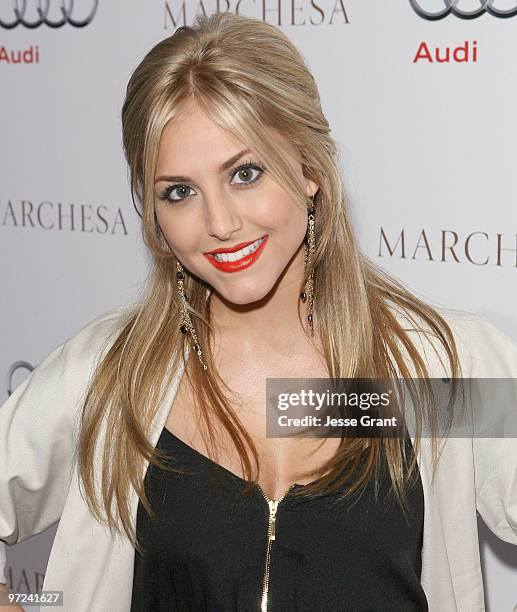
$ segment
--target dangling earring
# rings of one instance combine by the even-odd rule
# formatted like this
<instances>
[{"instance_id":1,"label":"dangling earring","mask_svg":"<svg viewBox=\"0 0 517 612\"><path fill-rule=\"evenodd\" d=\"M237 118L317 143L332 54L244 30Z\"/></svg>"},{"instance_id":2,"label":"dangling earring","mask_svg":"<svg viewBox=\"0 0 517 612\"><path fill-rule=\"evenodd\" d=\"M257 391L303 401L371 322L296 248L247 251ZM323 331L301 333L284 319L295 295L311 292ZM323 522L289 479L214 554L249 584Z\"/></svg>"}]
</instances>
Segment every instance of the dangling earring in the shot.
<instances>
[{"instance_id":1,"label":"dangling earring","mask_svg":"<svg viewBox=\"0 0 517 612\"><path fill-rule=\"evenodd\" d=\"M204 362L200 345L199 344L197 335L191 320L189 311L187 309L187 301L188 297L184 289L184 285L183 281L184 277L183 268L179 261L176 261L177 269L176 273L178 292L179 292L182 304L180 333L185 334L190 331L193 341L193 347L198 356L199 360L202 365L204 370L208 370L208 367Z\"/></svg>"},{"instance_id":2,"label":"dangling earring","mask_svg":"<svg viewBox=\"0 0 517 612\"><path fill-rule=\"evenodd\" d=\"M314 216L315 212L314 203L314 193L312 196L312 205L308 210L308 220L307 243L304 243L304 270L312 262L315 246L314 223ZM314 288L314 272L311 272L307 280L306 286L300 295L300 298L304 304L308 300L308 313L307 318L311 332L311 336L314 337L313 318Z\"/></svg>"}]
</instances>

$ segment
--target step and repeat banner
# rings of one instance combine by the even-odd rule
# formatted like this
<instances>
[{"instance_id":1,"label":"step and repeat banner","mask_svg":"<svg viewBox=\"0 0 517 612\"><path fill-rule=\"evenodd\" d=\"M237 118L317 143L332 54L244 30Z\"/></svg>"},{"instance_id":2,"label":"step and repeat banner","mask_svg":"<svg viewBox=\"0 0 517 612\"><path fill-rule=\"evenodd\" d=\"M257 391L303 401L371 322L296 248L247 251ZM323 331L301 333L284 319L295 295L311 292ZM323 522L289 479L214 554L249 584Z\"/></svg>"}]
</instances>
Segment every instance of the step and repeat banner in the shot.
<instances>
[{"instance_id":1,"label":"step and repeat banner","mask_svg":"<svg viewBox=\"0 0 517 612\"><path fill-rule=\"evenodd\" d=\"M1 337L0 360L2 402L44 356L100 313L136 300L148 270L148 257L142 244L139 221L131 200L121 142L120 111L128 78L147 50L181 25L191 25L199 12L232 11L264 20L281 28L300 49L319 83L322 103L339 146L344 178L360 243L369 257L403 281L418 295L435 305L477 312L517 340L517 0L145 0L0 0L0 88L1 145L0 226ZM517 550L498 540L479 521L480 539L488 611L510 611L517 602ZM11 591L34 592L40 589L55 530L54 525L45 532L8 549L7 575Z\"/></svg>"}]
</instances>

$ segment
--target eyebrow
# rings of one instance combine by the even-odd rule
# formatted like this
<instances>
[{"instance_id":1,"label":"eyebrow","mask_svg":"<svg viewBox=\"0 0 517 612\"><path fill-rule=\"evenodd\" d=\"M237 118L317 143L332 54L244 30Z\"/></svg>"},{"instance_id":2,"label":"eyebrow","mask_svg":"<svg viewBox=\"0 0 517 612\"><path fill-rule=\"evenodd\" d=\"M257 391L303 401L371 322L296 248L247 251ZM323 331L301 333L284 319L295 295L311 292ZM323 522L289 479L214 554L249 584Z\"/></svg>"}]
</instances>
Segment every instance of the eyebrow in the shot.
<instances>
[{"instance_id":1,"label":"eyebrow","mask_svg":"<svg viewBox=\"0 0 517 612\"><path fill-rule=\"evenodd\" d=\"M223 163L220 167L220 172L224 171L231 166L245 154L252 152L248 149L244 149ZM192 182L191 178L184 176L161 175L155 178L155 183L162 181Z\"/></svg>"}]
</instances>

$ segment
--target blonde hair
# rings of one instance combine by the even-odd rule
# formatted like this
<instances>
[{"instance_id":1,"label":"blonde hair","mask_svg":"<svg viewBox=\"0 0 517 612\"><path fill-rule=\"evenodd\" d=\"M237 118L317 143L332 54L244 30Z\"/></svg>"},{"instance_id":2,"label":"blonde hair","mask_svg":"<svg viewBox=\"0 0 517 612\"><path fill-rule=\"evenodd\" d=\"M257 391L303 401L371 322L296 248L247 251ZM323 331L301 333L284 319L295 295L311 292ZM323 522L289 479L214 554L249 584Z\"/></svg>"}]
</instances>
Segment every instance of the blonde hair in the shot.
<instances>
[{"instance_id":1,"label":"blonde hair","mask_svg":"<svg viewBox=\"0 0 517 612\"><path fill-rule=\"evenodd\" d=\"M167 470L149 439L149 431L164 393L185 357L189 337L179 333L181 308L176 286L176 259L162 235L157 221L153 188L159 142L165 125L179 114L180 104L193 99L216 123L258 154L274 180L281 184L301 207L307 207L307 194L279 146L271 141L271 133L282 134L300 153L304 175L320 186L314 200L317 213L315 223L316 247L311 266L307 267L303 284L314 270L315 329L320 336L330 378L429 378L427 367L408 332L415 331L437 340L437 351L444 351L453 381L459 376L460 366L453 333L443 317L361 253L351 225L339 164L338 152L321 107L317 86L303 58L282 31L263 21L227 13L198 17L194 27L182 26L151 49L129 79L122 111L123 147L130 171L131 192L141 205L143 238L152 255L152 267L144 293L135 310L96 369L85 400L78 449L79 473L89 507L96 518L118 532L123 529L135 547L140 548L130 519L129 490L133 486L146 510L153 515L143 484L144 459ZM196 358L185 371L193 390L207 437L206 444L216 456L218 427L222 426L229 434L239 454L244 475L252 487L257 478L258 458L256 448L225 395L223 381L212 365L210 307L206 283L188 272L185 281L190 313L209 367L205 372ZM347 488L345 496L362 489L377 470L382 454L386 457L393 491L404 509L406 484L416 477L420 429L414 443L414 454L405 476L403 440L396 438L358 438L344 438L335 456L304 476L325 476L303 488L303 496L339 488L349 473L364 460L353 485ZM94 452L103 418L107 421L98 501L94 475ZM416 397L419 420L423 415L423 402ZM400 323L400 314L414 327L406 328ZM435 468L438 456L433 442L433 459ZM255 472L248 454L248 447L253 457Z\"/></svg>"}]
</instances>

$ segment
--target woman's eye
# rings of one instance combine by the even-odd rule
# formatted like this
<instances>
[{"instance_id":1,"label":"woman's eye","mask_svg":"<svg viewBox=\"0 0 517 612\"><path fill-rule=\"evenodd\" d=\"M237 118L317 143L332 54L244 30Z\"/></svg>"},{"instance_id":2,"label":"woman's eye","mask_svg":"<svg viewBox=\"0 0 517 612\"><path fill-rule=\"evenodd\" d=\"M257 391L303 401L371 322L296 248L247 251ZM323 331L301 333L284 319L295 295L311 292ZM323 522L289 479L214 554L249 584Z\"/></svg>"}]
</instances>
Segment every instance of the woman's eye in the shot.
<instances>
[{"instance_id":1,"label":"woman's eye","mask_svg":"<svg viewBox=\"0 0 517 612\"><path fill-rule=\"evenodd\" d=\"M243 182L237 182L237 184L241 184L252 183L257 180L260 175L262 174L263 170L261 167L253 164L246 164L231 171L231 176L232 178L236 177L243 180Z\"/></svg>"},{"instance_id":2,"label":"woman's eye","mask_svg":"<svg viewBox=\"0 0 517 612\"><path fill-rule=\"evenodd\" d=\"M160 196L161 200L176 202L186 199L192 195L187 192L193 189L187 185L172 185L165 188L165 189ZM172 193L176 193L181 197L171 197Z\"/></svg>"}]
</instances>

